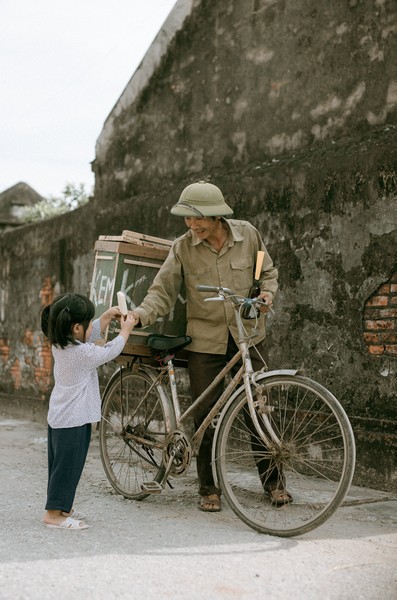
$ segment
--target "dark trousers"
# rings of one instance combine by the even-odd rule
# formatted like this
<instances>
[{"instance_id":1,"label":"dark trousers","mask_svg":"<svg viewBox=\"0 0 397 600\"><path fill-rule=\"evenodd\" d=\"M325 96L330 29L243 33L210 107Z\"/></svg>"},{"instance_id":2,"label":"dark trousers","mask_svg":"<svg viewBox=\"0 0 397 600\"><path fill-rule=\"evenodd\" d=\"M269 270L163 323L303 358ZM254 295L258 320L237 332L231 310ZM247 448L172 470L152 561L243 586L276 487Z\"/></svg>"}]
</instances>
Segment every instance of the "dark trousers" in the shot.
<instances>
[{"instance_id":1,"label":"dark trousers","mask_svg":"<svg viewBox=\"0 0 397 600\"><path fill-rule=\"evenodd\" d=\"M46 510L60 510L68 513L72 508L76 491L86 459L90 443L91 435L91 424L87 424L77 427L53 429L48 425L48 480Z\"/></svg>"},{"instance_id":2,"label":"dark trousers","mask_svg":"<svg viewBox=\"0 0 397 600\"><path fill-rule=\"evenodd\" d=\"M230 334L226 354L209 354L193 352L189 352L188 365L191 391L193 402L215 378L227 363L235 354L238 349L234 340ZM206 430L197 457L197 469L199 480L199 492L201 496L215 493L220 494L221 490L215 486L211 464L211 454L214 430L210 425ZM257 457L256 462L262 485L270 485L277 482L279 476L279 472L269 459L263 458L263 454L267 450L254 432L251 436L252 450ZM224 382L220 382L208 396L200 407L200 411L195 414L194 419L196 430L201 424L224 390ZM254 371L259 370L263 367L263 362L258 356L254 348L251 348L250 353ZM254 431L253 425L248 410L244 414L247 427L249 431ZM268 364L267 354L264 348L259 345L257 347ZM241 361L234 366L232 372L233 376L241 366Z\"/></svg>"}]
</instances>

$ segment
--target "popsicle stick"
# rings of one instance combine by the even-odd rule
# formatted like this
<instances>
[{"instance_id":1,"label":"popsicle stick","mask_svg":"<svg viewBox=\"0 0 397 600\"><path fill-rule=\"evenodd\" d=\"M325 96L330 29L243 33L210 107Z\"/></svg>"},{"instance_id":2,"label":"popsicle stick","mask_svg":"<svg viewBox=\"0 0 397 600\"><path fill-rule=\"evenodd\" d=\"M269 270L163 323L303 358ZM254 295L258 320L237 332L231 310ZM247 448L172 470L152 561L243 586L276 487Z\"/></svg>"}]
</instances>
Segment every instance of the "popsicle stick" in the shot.
<instances>
[{"instance_id":1,"label":"popsicle stick","mask_svg":"<svg viewBox=\"0 0 397 600\"><path fill-rule=\"evenodd\" d=\"M255 275L255 279L258 280L260 279L261 272L264 259L265 252L263 251L258 251L257 254L256 266Z\"/></svg>"}]
</instances>

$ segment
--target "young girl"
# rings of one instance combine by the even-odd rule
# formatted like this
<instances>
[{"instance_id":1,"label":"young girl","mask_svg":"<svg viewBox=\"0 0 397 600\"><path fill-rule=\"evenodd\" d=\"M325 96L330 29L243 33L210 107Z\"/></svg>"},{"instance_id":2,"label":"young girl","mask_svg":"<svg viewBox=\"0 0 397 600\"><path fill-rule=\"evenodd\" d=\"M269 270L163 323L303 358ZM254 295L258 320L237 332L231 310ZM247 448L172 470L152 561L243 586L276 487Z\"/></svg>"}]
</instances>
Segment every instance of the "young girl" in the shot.
<instances>
[{"instance_id":1,"label":"young girl","mask_svg":"<svg viewBox=\"0 0 397 600\"><path fill-rule=\"evenodd\" d=\"M134 326L134 318L130 315L123 318L118 307L113 307L104 312L100 318L93 321L95 309L89 298L79 294L63 294L43 309L41 316L41 329L51 343L54 362L54 386L50 399L48 417L48 480L46 510L43 521L47 527L81 531L89 526L82 520L85 516L72 509L78 483L85 463L91 436L91 423L101 421L101 403L97 367L113 359L120 354ZM112 319L120 319L121 329L120 333L116 338L102 346L93 343L106 328Z\"/></svg>"}]
</instances>

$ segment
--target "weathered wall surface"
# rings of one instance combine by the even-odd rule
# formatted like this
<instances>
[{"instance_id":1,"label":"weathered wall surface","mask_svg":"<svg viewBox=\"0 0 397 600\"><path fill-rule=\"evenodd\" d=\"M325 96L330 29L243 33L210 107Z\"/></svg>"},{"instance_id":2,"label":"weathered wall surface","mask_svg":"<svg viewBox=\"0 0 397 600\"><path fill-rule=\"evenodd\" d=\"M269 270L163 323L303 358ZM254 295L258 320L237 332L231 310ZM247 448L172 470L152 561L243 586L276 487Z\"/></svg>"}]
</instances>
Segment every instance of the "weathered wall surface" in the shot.
<instances>
[{"instance_id":1,"label":"weathered wall surface","mask_svg":"<svg viewBox=\"0 0 397 600\"><path fill-rule=\"evenodd\" d=\"M16 408L20 406L22 412L30 403L33 411L42 414L46 409L51 383L51 355L49 346L40 330L40 314L42 307L49 303L57 294L72 290L89 295L94 259L93 247L95 238L91 208L87 205L73 212L47 221L41 224L27 226L0 236L0 394L2 399L11 401Z\"/></svg>"},{"instance_id":2,"label":"weathered wall surface","mask_svg":"<svg viewBox=\"0 0 397 600\"><path fill-rule=\"evenodd\" d=\"M397 197L396 138L397 76L395 68L397 21L393 0L342 0L320 3L316 0L181 0L108 118L96 146L94 202L74 213L46 223L0 236L1 279L0 288L0 392L2 396L46 404L50 378L49 353L39 331L39 310L54 294L69 289L87 294L93 268L93 244L98 234L118 234L125 228L172 239L184 231L183 221L168 214L184 185L206 177L221 187L237 218L247 218L259 228L280 271L280 288L269 336L272 367L298 367L330 388L340 398L352 420L358 444L356 482L385 489L396 488L395 450L396 398Z\"/></svg>"},{"instance_id":3,"label":"weathered wall surface","mask_svg":"<svg viewBox=\"0 0 397 600\"><path fill-rule=\"evenodd\" d=\"M316 1L226 0L220 2L204 1L192 4L191 14L142 89L133 78L106 122L98 143L95 163L97 216L100 223L114 233L125 227L127 213L129 228L155 235L176 236L184 230L183 222L168 213L186 183L208 177L222 188L237 217L249 218L260 230L280 271L280 288L269 338L273 367L297 366L327 386L341 399L353 422L358 444L357 480L390 488L395 484L395 451L397 340L397 204L396 143L397 73L395 68L397 21L393 2L361 0L320 3ZM387 287L388 306L372 305Z\"/></svg>"},{"instance_id":4,"label":"weathered wall surface","mask_svg":"<svg viewBox=\"0 0 397 600\"><path fill-rule=\"evenodd\" d=\"M397 105L397 84L395 67L396 33L395 6L392 0L360 0L319 3L315 0L225 0L221 1L203 0L194 10L181 31L176 36L150 82L135 99L127 88L106 123L97 145L97 175L104 168L108 176L97 178L97 190L125 195L137 191L139 180L146 189L149 177L179 177L183 174L213 174L214 168L227 165L231 170L254 160L261 165L266 157L274 158L286 153L290 154L327 142L332 143L344 136L359 135L394 119Z\"/></svg>"}]
</instances>

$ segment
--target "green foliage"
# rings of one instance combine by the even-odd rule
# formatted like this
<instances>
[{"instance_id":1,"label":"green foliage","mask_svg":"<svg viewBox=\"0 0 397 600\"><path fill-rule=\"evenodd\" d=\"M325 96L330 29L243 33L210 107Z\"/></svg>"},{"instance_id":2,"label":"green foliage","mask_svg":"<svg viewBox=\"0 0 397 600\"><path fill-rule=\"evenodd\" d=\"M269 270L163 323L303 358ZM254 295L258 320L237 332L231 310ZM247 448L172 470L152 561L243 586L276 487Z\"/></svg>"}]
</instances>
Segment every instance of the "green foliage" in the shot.
<instances>
[{"instance_id":1,"label":"green foliage","mask_svg":"<svg viewBox=\"0 0 397 600\"><path fill-rule=\"evenodd\" d=\"M86 192L85 187L82 183L77 186L72 183L67 183L60 197L52 196L41 201L30 207L26 208L22 219L24 223L31 223L41 221L73 210L87 203L89 199L88 193Z\"/></svg>"}]
</instances>

